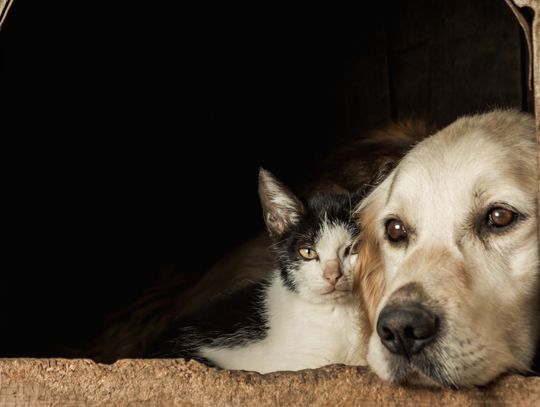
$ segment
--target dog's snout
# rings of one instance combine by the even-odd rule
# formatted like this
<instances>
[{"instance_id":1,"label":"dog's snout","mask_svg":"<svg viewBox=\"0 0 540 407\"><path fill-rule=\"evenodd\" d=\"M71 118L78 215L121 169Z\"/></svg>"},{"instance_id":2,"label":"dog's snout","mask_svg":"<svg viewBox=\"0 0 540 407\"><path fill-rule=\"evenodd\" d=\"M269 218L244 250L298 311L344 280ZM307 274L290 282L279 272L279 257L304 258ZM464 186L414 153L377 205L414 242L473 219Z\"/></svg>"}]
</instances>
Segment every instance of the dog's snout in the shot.
<instances>
[{"instance_id":1,"label":"dog's snout","mask_svg":"<svg viewBox=\"0 0 540 407\"><path fill-rule=\"evenodd\" d=\"M405 306L388 306L383 309L378 319L377 326L377 332L384 346L392 353L403 355L408 357L419 352L434 339L439 327L439 318L420 304L414 304Z\"/></svg>"}]
</instances>

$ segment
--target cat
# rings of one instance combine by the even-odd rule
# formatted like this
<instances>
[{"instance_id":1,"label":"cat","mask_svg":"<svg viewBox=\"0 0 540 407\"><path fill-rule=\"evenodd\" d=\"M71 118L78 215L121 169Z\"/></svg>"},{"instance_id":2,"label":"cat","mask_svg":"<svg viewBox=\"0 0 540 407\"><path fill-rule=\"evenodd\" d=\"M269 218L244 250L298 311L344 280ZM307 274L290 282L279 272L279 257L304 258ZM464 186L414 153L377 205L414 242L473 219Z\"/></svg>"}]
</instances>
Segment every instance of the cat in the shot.
<instances>
[{"instance_id":1,"label":"cat","mask_svg":"<svg viewBox=\"0 0 540 407\"><path fill-rule=\"evenodd\" d=\"M184 316L193 314L205 306L212 298L212 302L251 283L265 278L272 273L274 258L269 248L271 241L266 231L262 231L255 237L247 240L233 249L206 270L195 270L187 274L180 263L172 266L170 272L164 273L156 284L144 291L136 301L118 310L108 316L105 328L87 347L78 353L68 355L72 357L89 357L101 363L111 363L122 358L141 358L151 356L158 339L164 337ZM416 120L405 120L357 134L325 157L295 189L301 197L311 196L318 192L348 193L363 188L371 189L384 178L385 172L395 164L411 146L431 134L436 128L428 123ZM366 322L366 330L371 328Z\"/></svg>"},{"instance_id":2,"label":"cat","mask_svg":"<svg viewBox=\"0 0 540 407\"><path fill-rule=\"evenodd\" d=\"M181 356L198 360L214 366L228 369L256 371L262 373L285 370L298 370L332 364L365 365L365 341L361 331L361 315L360 302L353 293L353 273L356 260L355 237L358 232L356 223L351 217L352 211L362 194L317 193L303 202L269 172L261 169L259 175L259 191L265 224L273 241L276 263L271 275L263 281L246 286L227 296L221 298L194 314L179 320L169 340L161 341L164 346L152 356Z\"/></svg>"}]
</instances>

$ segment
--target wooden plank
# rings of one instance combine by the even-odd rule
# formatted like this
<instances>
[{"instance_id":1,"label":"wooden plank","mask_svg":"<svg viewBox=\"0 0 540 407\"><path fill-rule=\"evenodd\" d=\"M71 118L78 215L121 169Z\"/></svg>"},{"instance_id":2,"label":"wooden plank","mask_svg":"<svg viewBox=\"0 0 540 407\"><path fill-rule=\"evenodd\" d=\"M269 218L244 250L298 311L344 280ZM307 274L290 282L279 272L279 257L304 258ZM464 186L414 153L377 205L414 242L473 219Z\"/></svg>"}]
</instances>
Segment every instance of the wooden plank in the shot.
<instances>
[{"instance_id":1,"label":"wooden plank","mask_svg":"<svg viewBox=\"0 0 540 407\"><path fill-rule=\"evenodd\" d=\"M514 4L520 7L530 7L534 12L533 20L529 27L527 23L524 19L519 20L525 30L531 29L530 35L526 35L527 40L533 42L529 46L529 50L533 54L529 56L532 62L532 69L531 73L532 77L534 94L534 107L536 123L537 156L538 174L538 195L537 199L540 203L540 1L536 0L513 0ZM540 367L540 342L538 342L535 360L535 364L537 371ZM538 232L540 236L540 222L538 222ZM540 293L538 296L539 310L540 308ZM540 204L538 208L539 220L540 218Z\"/></svg>"},{"instance_id":2,"label":"wooden plank","mask_svg":"<svg viewBox=\"0 0 540 407\"><path fill-rule=\"evenodd\" d=\"M396 386L383 382L365 368L337 365L297 372L281 372L264 375L250 372L229 371L206 367L195 362L186 362L182 360L140 360L126 359L111 365L100 365L87 360L45 359L0 359L0 406L69 405L99 405L234 406L335 406L386 405L390 406L475 405L502 405L531 406L540 404L540 377L507 376L489 386L458 391Z\"/></svg>"},{"instance_id":3,"label":"wooden plank","mask_svg":"<svg viewBox=\"0 0 540 407\"><path fill-rule=\"evenodd\" d=\"M3 24L10 8L13 2L13 0L0 0L0 29Z\"/></svg>"}]
</instances>

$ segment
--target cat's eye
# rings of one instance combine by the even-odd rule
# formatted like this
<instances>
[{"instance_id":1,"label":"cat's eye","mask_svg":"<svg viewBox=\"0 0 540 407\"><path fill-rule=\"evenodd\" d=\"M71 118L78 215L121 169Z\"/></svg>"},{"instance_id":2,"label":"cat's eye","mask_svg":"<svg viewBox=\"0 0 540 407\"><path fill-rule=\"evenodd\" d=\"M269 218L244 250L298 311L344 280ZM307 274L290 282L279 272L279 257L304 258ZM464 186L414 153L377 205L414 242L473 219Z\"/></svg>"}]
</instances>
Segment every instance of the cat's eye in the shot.
<instances>
[{"instance_id":1,"label":"cat's eye","mask_svg":"<svg viewBox=\"0 0 540 407\"><path fill-rule=\"evenodd\" d=\"M304 259L308 260L312 260L318 258L318 256L317 252L313 249L309 247L304 247L299 249L298 248L298 252Z\"/></svg>"},{"instance_id":2,"label":"cat's eye","mask_svg":"<svg viewBox=\"0 0 540 407\"><path fill-rule=\"evenodd\" d=\"M386 231L386 235L389 241L393 243L404 242L407 238L407 231L403 222L397 219L391 219L386 222L385 227Z\"/></svg>"},{"instance_id":3,"label":"cat's eye","mask_svg":"<svg viewBox=\"0 0 540 407\"><path fill-rule=\"evenodd\" d=\"M344 252L344 256L353 255L358 254L360 243L359 241L355 241L355 242L348 246L346 248Z\"/></svg>"},{"instance_id":4,"label":"cat's eye","mask_svg":"<svg viewBox=\"0 0 540 407\"><path fill-rule=\"evenodd\" d=\"M516 220L517 214L509 209L501 207L494 207L488 211L487 216L487 222L488 226L495 228L503 228L509 225Z\"/></svg>"}]
</instances>

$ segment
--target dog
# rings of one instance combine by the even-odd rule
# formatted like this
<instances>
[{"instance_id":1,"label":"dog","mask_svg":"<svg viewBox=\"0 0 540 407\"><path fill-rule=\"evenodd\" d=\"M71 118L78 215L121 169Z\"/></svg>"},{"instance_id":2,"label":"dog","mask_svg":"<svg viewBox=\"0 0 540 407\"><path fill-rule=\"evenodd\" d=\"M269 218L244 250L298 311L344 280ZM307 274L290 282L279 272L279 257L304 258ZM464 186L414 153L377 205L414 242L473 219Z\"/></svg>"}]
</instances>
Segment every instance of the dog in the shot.
<instances>
[{"instance_id":1,"label":"dog","mask_svg":"<svg viewBox=\"0 0 540 407\"><path fill-rule=\"evenodd\" d=\"M537 228L537 202L538 180L534 120L530 115L513 110L497 110L487 113L463 117L414 146L388 175L357 208L359 222L362 228L357 280L369 321L370 331L367 359L373 371L384 380L400 384L418 384L457 388L486 384L505 372L526 372L530 367L539 333L539 256Z\"/></svg>"}]
</instances>

